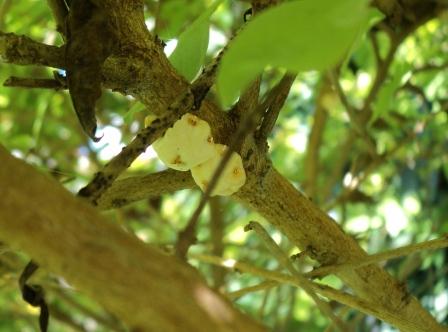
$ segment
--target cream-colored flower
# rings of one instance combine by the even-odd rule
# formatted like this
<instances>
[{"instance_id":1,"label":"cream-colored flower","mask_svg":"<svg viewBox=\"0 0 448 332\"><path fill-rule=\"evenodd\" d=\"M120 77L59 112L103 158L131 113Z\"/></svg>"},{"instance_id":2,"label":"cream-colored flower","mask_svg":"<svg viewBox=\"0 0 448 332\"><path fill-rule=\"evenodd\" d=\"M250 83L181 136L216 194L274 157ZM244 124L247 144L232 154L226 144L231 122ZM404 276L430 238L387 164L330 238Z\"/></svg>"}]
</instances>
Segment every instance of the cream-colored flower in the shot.
<instances>
[{"instance_id":1,"label":"cream-colored flower","mask_svg":"<svg viewBox=\"0 0 448 332\"><path fill-rule=\"evenodd\" d=\"M209 159L213 156L215 149L210 127L207 122L192 114L187 113L165 132L165 135L154 142L152 146L164 164L171 168L181 171L187 171Z\"/></svg>"},{"instance_id":2,"label":"cream-colored flower","mask_svg":"<svg viewBox=\"0 0 448 332\"><path fill-rule=\"evenodd\" d=\"M238 191L244 184L246 180L246 176L241 157L238 153L233 152L232 155L227 163L225 168L211 194L213 196L217 195L228 196ZM213 175L228 147L221 144L214 144L215 152L213 156L203 163L191 169L191 173L194 180L201 190L205 191Z\"/></svg>"}]
</instances>

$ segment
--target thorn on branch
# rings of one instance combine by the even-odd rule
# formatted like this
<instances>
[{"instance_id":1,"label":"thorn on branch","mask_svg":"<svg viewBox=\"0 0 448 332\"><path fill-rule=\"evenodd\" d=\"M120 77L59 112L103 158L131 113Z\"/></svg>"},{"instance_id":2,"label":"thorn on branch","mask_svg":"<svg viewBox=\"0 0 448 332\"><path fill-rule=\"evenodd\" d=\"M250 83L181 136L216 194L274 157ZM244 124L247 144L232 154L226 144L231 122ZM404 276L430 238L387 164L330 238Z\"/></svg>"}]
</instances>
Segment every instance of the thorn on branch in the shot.
<instances>
[{"instance_id":1,"label":"thorn on branch","mask_svg":"<svg viewBox=\"0 0 448 332\"><path fill-rule=\"evenodd\" d=\"M48 328L49 314L48 305L46 304L44 290L40 285L31 285L27 283L30 278L36 271L39 267L38 264L33 261L30 261L22 272L19 278L19 285L22 295L23 300L32 306L40 308L39 323L40 328L41 332L46 332Z\"/></svg>"},{"instance_id":2,"label":"thorn on branch","mask_svg":"<svg viewBox=\"0 0 448 332\"><path fill-rule=\"evenodd\" d=\"M65 54L67 67L67 80L72 102L80 123L86 133L89 137L95 141L99 141L102 137L95 137L96 128L95 107L96 102L100 97L102 93L101 89L102 75L101 70L104 62L112 53L117 44L115 34L110 22L111 20L105 10L96 6L89 0L81 1L77 0L72 2L67 20L67 41L65 50Z\"/></svg>"}]
</instances>

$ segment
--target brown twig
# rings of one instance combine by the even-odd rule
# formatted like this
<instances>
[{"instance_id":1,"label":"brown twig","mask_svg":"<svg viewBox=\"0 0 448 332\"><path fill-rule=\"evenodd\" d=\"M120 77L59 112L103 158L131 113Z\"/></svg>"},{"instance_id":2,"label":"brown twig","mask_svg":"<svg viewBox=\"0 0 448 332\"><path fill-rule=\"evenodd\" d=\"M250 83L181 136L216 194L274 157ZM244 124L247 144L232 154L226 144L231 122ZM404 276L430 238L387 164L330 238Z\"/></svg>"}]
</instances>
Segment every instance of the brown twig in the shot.
<instances>
[{"instance_id":1,"label":"brown twig","mask_svg":"<svg viewBox=\"0 0 448 332\"><path fill-rule=\"evenodd\" d=\"M68 8L64 0L47 0L47 3L52 12L54 19L55 17L57 31L61 33L64 39L65 39L66 35L65 26L66 18L68 14Z\"/></svg>"},{"instance_id":2,"label":"brown twig","mask_svg":"<svg viewBox=\"0 0 448 332\"><path fill-rule=\"evenodd\" d=\"M224 245L223 241L225 224L224 225L223 210L222 201L220 197L213 197L209 200L210 214L210 232L212 247L212 251L213 255L218 256L222 256L224 251ZM213 284L214 288L220 289L225 283L225 279L226 273L225 269L218 267L214 267L212 272L213 280Z\"/></svg>"},{"instance_id":3,"label":"brown twig","mask_svg":"<svg viewBox=\"0 0 448 332\"><path fill-rule=\"evenodd\" d=\"M412 321L404 319L394 312L389 310L378 310L378 305L362 299L353 295L345 293L330 287L310 281L308 281L311 288L317 293L330 299L360 311L366 314L374 316L386 321L391 322L396 325L404 326L410 331L423 331L420 327ZM302 289L302 283L296 277L282 273L261 269L246 263L225 259L217 257L199 254L189 254L190 258L197 259L202 262L225 267L229 269L234 269L270 280L275 281L279 284L290 284Z\"/></svg>"},{"instance_id":4,"label":"brown twig","mask_svg":"<svg viewBox=\"0 0 448 332\"><path fill-rule=\"evenodd\" d=\"M143 176L135 176L117 180L104 193L98 200L98 207L103 210L119 208L137 201L161 195L175 192L184 189L190 189L196 187L196 186L189 172L182 172L169 169L164 171Z\"/></svg>"},{"instance_id":5,"label":"brown twig","mask_svg":"<svg viewBox=\"0 0 448 332\"><path fill-rule=\"evenodd\" d=\"M4 82L3 86L8 87L34 88L52 89L57 90L66 89L67 87L61 80L51 79L26 78L11 76Z\"/></svg>"},{"instance_id":6,"label":"brown twig","mask_svg":"<svg viewBox=\"0 0 448 332\"><path fill-rule=\"evenodd\" d=\"M304 274L306 277L319 278L329 274L333 274L343 270L352 270L360 267L409 255L425 250L434 250L448 247L448 236L441 237L443 238L431 240L416 244L413 244L390 250L381 253L373 254L356 261L340 264L321 267L317 268L312 271Z\"/></svg>"},{"instance_id":7,"label":"brown twig","mask_svg":"<svg viewBox=\"0 0 448 332\"><path fill-rule=\"evenodd\" d=\"M300 274L296 269L289 258L274 241L263 227L257 222L252 221L243 229L246 231L253 230L264 243L277 260L281 266L287 269L300 283L302 288L314 301L319 309L324 315L328 316L338 329L342 332L348 331L348 328L345 323L340 320L333 312L328 303L318 297L312 287L311 282Z\"/></svg>"},{"instance_id":8,"label":"brown twig","mask_svg":"<svg viewBox=\"0 0 448 332\"><path fill-rule=\"evenodd\" d=\"M367 147L369 152L371 156L376 156L376 147L374 142L370 136L367 130L366 123L361 118L359 111L353 107L349 101L339 81L339 69L335 69L332 73L331 77L334 85L339 96L341 102L344 106L349 116L352 128L363 140Z\"/></svg>"},{"instance_id":9,"label":"brown twig","mask_svg":"<svg viewBox=\"0 0 448 332\"><path fill-rule=\"evenodd\" d=\"M240 289L239 290L227 293L226 296L233 301L248 294L259 291L265 291L274 287L276 287L279 285L277 282L268 280L269 281L264 281L256 285Z\"/></svg>"},{"instance_id":10,"label":"brown twig","mask_svg":"<svg viewBox=\"0 0 448 332\"><path fill-rule=\"evenodd\" d=\"M135 138L127 146L123 148L121 152L105 165L103 169L94 176L90 183L79 191L78 195L86 198L96 206L99 200L102 195L112 184L119 175L130 166L133 161L150 145L158 138L184 114L193 109L194 99L193 95L189 89L168 108L166 115L153 121L151 125L140 130Z\"/></svg>"},{"instance_id":11,"label":"brown twig","mask_svg":"<svg viewBox=\"0 0 448 332\"><path fill-rule=\"evenodd\" d=\"M243 114L249 112L258 105L258 101L260 90L261 77L259 75L252 83L242 94L240 98L235 106L231 111L232 113L236 114L239 119L240 119L245 115Z\"/></svg>"},{"instance_id":12,"label":"brown twig","mask_svg":"<svg viewBox=\"0 0 448 332\"><path fill-rule=\"evenodd\" d=\"M331 82L328 74L324 74L320 86L319 92L317 97L313 120L313 124L310 133L309 133L304 164L304 174L303 185L304 191L311 199L315 200L317 192L317 178L319 171L319 151L322 143L325 126L328 118L328 111L325 102L325 98L332 93L331 88Z\"/></svg>"},{"instance_id":13,"label":"brown twig","mask_svg":"<svg viewBox=\"0 0 448 332\"><path fill-rule=\"evenodd\" d=\"M0 31L0 56L2 57L2 61L19 65L40 65L61 68L65 68L64 52L63 48L44 44L37 42L26 36L21 36L11 33L5 33Z\"/></svg>"},{"instance_id":14,"label":"brown twig","mask_svg":"<svg viewBox=\"0 0 448 332\"><path fill-rule=\"evenodd\" d=\"M371 105L377 96L381 88L384 81L386 80L389 69L393 61L396 52L404 37L400 35L401 36L390 35L390 46L386 56L379 64L377 68L375 79L364 102L361 112L361 123L368 123L372 115Z\"/></svg>"},{"instance_id":15,"label":"brown twig","mask_svg":"<svg viewBox=\"0 0 448 332\"><path fill-rule=\"evenodd\" d=\"M270 104L269 107L263 117L263 120L260 128L258 131L258 138L264 142L273 129L282 108L283 107L289 93L291 87L297 75L288 73L282 79L278 84L278 91L274 99Z\"/></svg>"},{"instance_id":16,"label":"brown twig","mask_svg":"<svg viewBox=\"0 0 448 332\"><path fill-rule=\"evenodd\" d=\"M0 30L3 29L4 21L5 17L9 10L12 3L12 0L5 0L0 6Z\"/></svg>"},{"instance_id":17,"label":"brown twig","mask_svg":"<svg viewBox=\"0 0 448 332\"><path fill-rule=\"evenodd\" d=\"M372 45L374 55L376 62L377 68L382 65L383 60L381 56L378 42L376 33L374 31L370 31L368 35Z\"/></svg>"}]
</instances>

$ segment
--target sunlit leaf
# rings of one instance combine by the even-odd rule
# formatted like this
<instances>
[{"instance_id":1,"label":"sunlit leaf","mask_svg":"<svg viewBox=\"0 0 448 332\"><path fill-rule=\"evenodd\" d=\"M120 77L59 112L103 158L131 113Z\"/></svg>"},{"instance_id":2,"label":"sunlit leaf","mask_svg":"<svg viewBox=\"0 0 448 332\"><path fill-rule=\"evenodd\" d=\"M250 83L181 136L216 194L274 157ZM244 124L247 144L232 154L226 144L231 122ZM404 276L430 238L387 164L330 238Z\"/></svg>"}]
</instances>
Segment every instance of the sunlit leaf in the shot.
<instances>
[{"instance_id":1,"label":"sunlit leaf","mask_svg":"<svg viewBox=\"0 0 448 332\"><path fill-rule=\"evenodd\" d=\"M174 50L169 59L178 72L190 81L194 79L204 62L209 40L209 18L217 8L222 1L223 0L218 0L192 23L179 37L176 49Z\"/></svg>"},{"instance_id":2,"label":"sunlit leaf","mask_svg":"<svg viewBox=\"0 0 448 332\"><path fill-rule=\"evenodd\" d=\"M360 30L368 19L367 0L343 0L339 1L325 0L302 0L285 3L267 11L254 18L248 25L235 39L224 56L221 64L217 80L217 86L222 102L226 105L235 100L241 90L259 73L267 66L281 67L297 72L309 70L321 70L336 64L345 54L359 34Z\"/></svg>"},{"instance_id":3,"label":"sunlit leaf","mask_svg":"<svg viewBox=\"0 0 448 332\"><path fill-rule=\"evenodd\" d=\"M135 114L142 111L146 109L145 105L140 102L136 101L127 112L124 117L124 121L129 124L133 119Z\"/></svg>"}]
</instances>

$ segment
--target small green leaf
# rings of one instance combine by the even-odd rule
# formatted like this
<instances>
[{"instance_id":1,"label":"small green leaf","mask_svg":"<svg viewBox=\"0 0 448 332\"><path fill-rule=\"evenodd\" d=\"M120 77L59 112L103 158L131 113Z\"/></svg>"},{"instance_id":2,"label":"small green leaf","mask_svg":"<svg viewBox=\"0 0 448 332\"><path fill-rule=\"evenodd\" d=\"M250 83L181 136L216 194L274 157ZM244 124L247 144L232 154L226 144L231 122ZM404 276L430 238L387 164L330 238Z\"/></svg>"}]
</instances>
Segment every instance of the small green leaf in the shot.
<instances>
[{"instance_id":1,"label":"small green leaf","mask_svg":"<svg viewBox=\"0 0 448 332\"><path fill-rule=\"evenodd\" d=\"M368 13L367 0L299 0L285 3L268 10L254 18L242 32L234 39L222 60L217 80L217 88L223 105L228 105L234 101L242 90L267 66L280 67L297 72L309 70L322 70L334 65L345 55L369 18Z\"/></svg>"},{"instance_id":2,"label":"small green leaf","mask_svg":"<svg viewBox=\"0 0 448 332\"><path fill-rule=\"evenodd\" d=\"M391 71L392 73L391 78L386 80L382 86L379 92L377 97L372 106L373 110L373 115L370 121L369 120L369 125L373 124L378 118L383 118L387 117L388 113L391 109L394 102L394 97L396 92L398 88L402 83L402 79L405 74L409 71L411 67L408 63L403 62L397 64Z\"/></svg>"},{"instance_id":3,"label":"small green leaf","mask_svg":"<svg viewBox=\"0 0 448 332\"><path fill-rule=\"evenodd\" d=\"M126 113L123 118L125 122L125 123L129 124L131 123L133 119L135 114L142 111L146 109L146 106L140 102L138 101L136 101Z\"/></svg>"},{"instance_id":4,"label":"small green leaf","mask_svg":"<svg viewBox=\"0 0 448 332\"><path fill-rule=\"evenodd\" d=\"M184 32L182 32L178 39L177 47L171 55L169 59L178 72L190 81L194 79L204 62L209 40L209 18L217 8L222 1L223 0L218 0L192 23Z\"/></svg>"}]
</instances>

